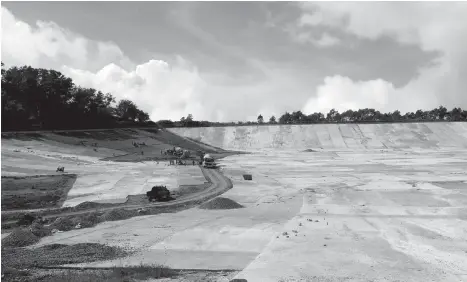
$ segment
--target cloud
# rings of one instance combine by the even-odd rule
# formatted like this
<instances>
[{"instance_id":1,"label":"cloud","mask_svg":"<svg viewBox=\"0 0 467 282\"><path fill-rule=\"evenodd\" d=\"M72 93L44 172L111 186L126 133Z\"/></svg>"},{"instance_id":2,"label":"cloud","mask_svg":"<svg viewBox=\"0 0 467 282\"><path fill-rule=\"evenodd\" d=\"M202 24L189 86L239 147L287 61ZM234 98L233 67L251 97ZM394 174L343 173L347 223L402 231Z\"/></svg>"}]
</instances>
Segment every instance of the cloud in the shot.
<instances>
[{"instance_id":1,"label":"cloud","mask_svg":"<svg viewBox=\"0 0 467 282\"><path fill-rule=\"evenodd\" d=\"M140 108L148 112L153 120L166 119L178 120L183 116L192 114L196 120L233 121L256 117L260 113L266 116L277 115L289 108L296 108L306 97L301 90L311 87L292 69L282 69L247 56L239 49L223 45L208 33L186 22L182 22L195 35L212 47L238 60L244 59L248 65L248 70L239 77L233 77L220 71L201 73L196 65L178 55L172 61L168 55L166 61L155 58L139 64L132 62L117 45L110 42L94 41L50 22L37 22L33 27L15 18L8 10L2 7L2 59L8 66L27 64L31 66L57 69L74 80L77 85L94 88L113 95L118 99L128 98L135 102ZM298 98L290 99L291 94Z\"/></svg>"},{"instance_id":2,"label":"cloud","mask_svg":"<svg viewBox=\"0 0 467 282\"><path fill-rule=\"evenodd\" d=\"M337 75L330 77L326 77L323 84L317 87L316 93L316 97L310 98L302 110L306 113L321 112L325 113L332 109L335 109L341 112L351 109L373 108L387 112L398 110L405 112L414 110L413 106L414 104L422 108L433 108L437 106L436 98L427 93L425 99L421 100L416 96L410 95L411 89L397 89L389 82L379 79L367 81L354 81L347 77Z\"/></svg>"},{"instance_id":3,"label":"cloud","mask_svg":"<svg viewBox=\"0 0 467 282\"><path fill-rule=\"evenodd\" d=\"M63 28L52 22L37 21L34 27L15 18L11 12L2 6L2 60L7 66L27 64L31 66L57 69L72 78L77 85L94 88L105 92L109 92L118 99L128 98L135 102L138 106L149 113L152 119L177 119L190 113L198 117L212 118L201 103L203 90L205 83L195 67L181 57L177 57L173 65L161 60L150 60L145 63L137 65L130 61L118 46L110 42L93 41L71 31Z\"/></svg>"},{"instance_id":4,"label":"cloud","mask_svg":"<svg viewBox=\"0 0 467 282\"><path fill-rule=\"evenodd\" d=\"M97 72L93 72L64 67L63 72L73 78L77 84L95 88L105 92L109 92L121 99L129 99L133 101L142 109L148 112L153 120L168 119L177 120L191 112L196 117L205 116L203 105L197 101L202 101L201 93L205 86L204 82L199 75L197 69L186 62L181 58L178 58L177 62L170 66L166 61L156 60L152 60L143 64L137 65L135 69L131 71L127 71L120 67L114 64L109 64Z\"/></svg>"},{"instance_id":5,"label":"cloud","mask_svg":"<svg viewBox=\"0 0 467 282\"><path fill-rule=\"evenodd\" d=\"M126 66L131 66L132 64L129 59L125 56L120 48L111 42L95 42L61 27L52 22L37 21L35 26L33 27L24 22L19 20L6 8L2 7L1 13L2 19L2 60L8 65L14 65L29 64L38 67L43 67L57 68L65 64L73 67L95 69L109 63L116 63Z\"/></svg>"},{"instance_id":6,"label":"cloud","mask_svg":"<svg viewBox=\"0 0 467 282\"><path fill-rule=\"evenodd\" d=\"M464 77L467 77L467 55L464 50L467 50L467 7L466 3L431 3L426 2L422 3L362 2L356 3L309 2L300 4L304 12L300 21L300 25L313 27L322 26L338 29L347 33L361 38L373 40L383 36L388 36L402 44L416 44L426 51L439 51L442 55L428 67L420 69L418 75L411 80L407 85L399 88L394 88L391 83L380 79L368 81L354 81L347 77L334 76L325 78L324 83L317 87L317 96L309 99L304 108L304 112L317 111L323 111L333 105L339 105L340 110L370 107L385 111L397 109L405 111L413 111L420 108L424 109L437 107L442 104L448 107L467 107L467 83Z\"/></svg>"},{"instance_id":7,"label":"cloud","mask_svg":"<svg viewBox=\"0 0 467 282\"><path fill-rule=\"evenodd\" d=\"M339 39L336 37L332 36L327 33L323 33L319 39L313 41L314 44L321 47L328 47L336 45L340 43L340 39Z\"/></svg>"},{"instance_id":8,"label":"cloud","mask_svg":"<svg viewBox=\"0 0 467 282\"><path fill-rule=\"evenodd\" d=\"M291 35L293 40L301 44L310 43L317 47L329 47L337 45L341 42L339 38L333 36L325 32L324 32L317 38L313 34L312 32L308 31L303 31L292 29L288 29L289 34Z\"/></svg>"}]
</instances>

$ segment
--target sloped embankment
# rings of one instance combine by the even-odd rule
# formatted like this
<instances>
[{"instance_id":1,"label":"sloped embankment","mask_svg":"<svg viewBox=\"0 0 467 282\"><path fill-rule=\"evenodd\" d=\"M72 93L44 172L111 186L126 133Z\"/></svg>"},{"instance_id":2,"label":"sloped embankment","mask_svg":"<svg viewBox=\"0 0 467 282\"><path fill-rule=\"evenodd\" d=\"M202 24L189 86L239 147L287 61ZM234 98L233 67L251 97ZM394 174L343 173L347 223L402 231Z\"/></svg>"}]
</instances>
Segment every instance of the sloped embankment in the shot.
<instances>
[{"instance_id":1,"label":"sloped embankment","mask_svg":"<svg viewBox=\"0 0 467 282\"><path fill-rule=\"evenodd\" d=\"M173 133L217 147L227 150L243 150L250 151L267 149L297 150L301 151L309 149L354 150L401 149L419 148L436 150L446 148L467 149L467 122L427 122L425 123L389 123L367 124L323 124L289 125L240 126L224 127L182 128L168 129Z\"/></svg>"}]
</instances>

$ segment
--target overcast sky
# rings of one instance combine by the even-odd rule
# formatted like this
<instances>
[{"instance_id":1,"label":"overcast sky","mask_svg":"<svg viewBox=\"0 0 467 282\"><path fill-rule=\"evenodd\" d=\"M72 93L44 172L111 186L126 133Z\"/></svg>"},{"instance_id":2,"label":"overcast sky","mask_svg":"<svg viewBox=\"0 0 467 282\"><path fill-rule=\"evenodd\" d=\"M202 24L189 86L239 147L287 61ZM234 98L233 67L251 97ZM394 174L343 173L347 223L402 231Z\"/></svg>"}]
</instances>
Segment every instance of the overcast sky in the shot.
<instances>
[{"instance_id":1,"label":"overcast sky","mask_svg":"<svg viewBox=\"0 0 467 282\"><path fill-rule=\"evenodd\" d=\"M439 106L467 108L467 2L196 2L6 2L2 1L2 60L7 66L22 65L56 69L73 78L76 84L109 92L118 98L129 98L150 114L152 120L167 119L177 120L190 113L198 120L226 121L253 120L260 114L267 118L271 115L279 116L286 111L302 110L306 115L316 111L326 112L333 108L341 111L368 107L383 111L430 109Z\"/></svg>"}]
</instances>

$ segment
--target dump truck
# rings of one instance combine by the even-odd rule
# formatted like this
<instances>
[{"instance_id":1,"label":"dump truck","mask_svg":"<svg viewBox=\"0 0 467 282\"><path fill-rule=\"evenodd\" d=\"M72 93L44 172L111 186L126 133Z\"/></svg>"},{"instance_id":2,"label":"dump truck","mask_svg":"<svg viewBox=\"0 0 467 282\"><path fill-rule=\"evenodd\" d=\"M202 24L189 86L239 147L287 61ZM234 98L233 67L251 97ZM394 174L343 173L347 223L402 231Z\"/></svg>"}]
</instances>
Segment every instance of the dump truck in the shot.
<instances>
[{"instance_id":1,"label":"dump truck","mask_svg":"<svg viewBox=\"0 0 467 282\"><path fill-rule=\"evenodd\" d=\"M160 201L167 201L171 199L170 192L166 187L167 186L153 186L151 190L146 193L147 196L149 201L152 202L153 200Z\"/></svg>"},{"instance_id":2,"label":"dump truck","mask_svg":"<svg viewBox=\"0 0 467 282\"><path fill-rule=\"evenodd\" d=\"M204 155L203 160L203 166L206 168L216 168L216 164L215 163L214 158L212 158L209 154L205 154L207 155Z\"/></svg>"}]
</instances>

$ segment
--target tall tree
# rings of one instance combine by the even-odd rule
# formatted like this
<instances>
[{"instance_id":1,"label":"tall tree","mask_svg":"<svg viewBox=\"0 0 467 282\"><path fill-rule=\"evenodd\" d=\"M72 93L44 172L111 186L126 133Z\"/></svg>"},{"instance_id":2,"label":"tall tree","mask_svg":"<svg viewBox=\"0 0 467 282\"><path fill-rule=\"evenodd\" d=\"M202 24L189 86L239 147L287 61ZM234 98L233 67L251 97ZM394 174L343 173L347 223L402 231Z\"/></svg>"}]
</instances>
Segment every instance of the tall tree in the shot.
<instances>
[{"instance_id":1,"label":"tall tree","mask_svg":"<svg viewBox=\"0 0 467 282\"><path fill-rule=\"evenodd\" d=\"M261 114L257 117L257 121L260 125L261 124L264 122L263 116Z\"/></svg>"},{"instance_id":2,"label":"tall tree","mask_svg":"<svg viewBox=\"0 0 467 282\"><path fill-rule=\"evenodd\" d=\"M137 117L138 112L138 108L137 107L132 101L127 99L122 99L118 104L116 108L116 113L119 118L123 120L126 120L135 121Z\"/></svg>"}]
</instances>

